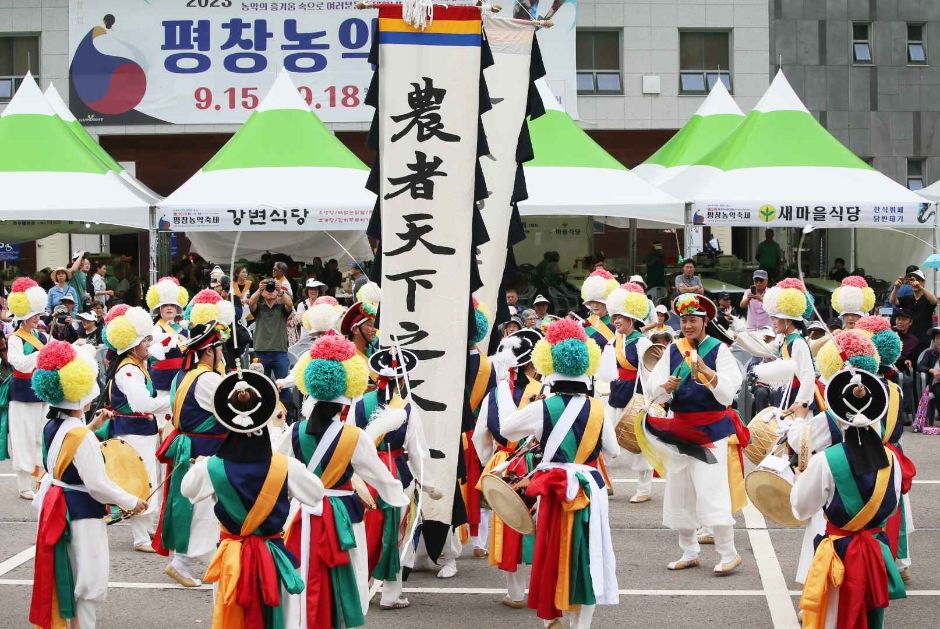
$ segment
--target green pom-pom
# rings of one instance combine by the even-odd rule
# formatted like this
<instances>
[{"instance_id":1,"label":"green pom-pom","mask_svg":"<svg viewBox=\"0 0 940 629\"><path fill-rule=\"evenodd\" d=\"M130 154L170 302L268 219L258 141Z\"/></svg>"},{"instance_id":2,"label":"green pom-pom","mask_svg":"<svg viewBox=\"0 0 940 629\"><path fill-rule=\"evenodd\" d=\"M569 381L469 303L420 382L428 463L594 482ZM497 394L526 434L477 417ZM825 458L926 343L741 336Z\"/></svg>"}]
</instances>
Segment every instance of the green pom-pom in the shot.
<instances>
[{"instance_id":1,"label":"green pom-pom","mask_svg":"<svg viewBox=\"0 0 940 629\"><path fill-rule=\"evenodd\" d=\"M312 359L305 369L305 382L310 395L315 399L327 401L340 397L344 395L347 387L345 370L342 364L334 360L320 359Z\"/></svg>"},{"instance_id":2,"label":"green pom-pom","mask_svg":"<svg viewBox=\"0 0 940 629\"><path fill-rule=\"evenodd\" d=\"M37 370L33 372L31 384L33 390L40 399L49 404L54 405L62 402L65 396L62 388L60 379L57 371L49 370Z\"/></svg>"},{"instance_id":3,"label":"green pom-pom","mask_svg":"<svg viewBox=\"0 0 940 629\"><path fill-rule=\"evenodd\" d=\"M590 358L586 343L578 339L567 339L552 346L552 361L556 373L572 377L580 376L586 373L590 364Z\"/></svg>"},{"instance_id":4,"label":"green pom-pom","mask_svg":"<svg viewBox=\"0 0 940 629\"><path fill-rule=\"evenodd\" d=\"M891 330L886 330L873 335L872 340L876 348L881 359L881 364L886 367L893 366L900 356L902 347L900 338L897 333Z\"/></svg>"},{"instance_id":5,"label":"green pom-pom","mask_svg":"<svg viewBox=\"0 0 940 629\"><path fill-rule=\"evenodd\" d=\"M478 310L474 310L474 317L476 328L476 335L472 336L469 341L469 344L475 344L481 342L485 337L489 328L489 323L484 313L477 309Z\"/></svg>"},{"instance_id":6,"label":"green pom-pom","mask_svg":"<svg viewBox=\"0 0 940 629\"><path fill-rule=\"evenodd\" d=\"M876 359L871 356L854 356L849 359L849 363L856 368L873 374L877 374L879 365Z\"/></svg>"},{"instance_id":7,"label":"green pom-pom","mask_svg":"<svg viewBox=\"0 0 940 629\"><path fill-rule=\"evenodd\" d=\"M807 302L807 306L802 316L806 320L812 320L814 313L814 297L808 292L804 292Z\"/></svg>"}]
</instances>

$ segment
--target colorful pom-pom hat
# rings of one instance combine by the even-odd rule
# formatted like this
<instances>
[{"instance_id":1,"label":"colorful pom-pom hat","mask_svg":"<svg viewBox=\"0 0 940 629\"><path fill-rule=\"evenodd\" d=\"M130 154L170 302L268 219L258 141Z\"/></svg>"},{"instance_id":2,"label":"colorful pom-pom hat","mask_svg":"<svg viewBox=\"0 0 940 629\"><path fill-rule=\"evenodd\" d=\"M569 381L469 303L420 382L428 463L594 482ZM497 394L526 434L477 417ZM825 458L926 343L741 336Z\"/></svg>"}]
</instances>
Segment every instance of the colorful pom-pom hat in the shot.
<instances>
[{"instance_id":1,"label":"colorful pom-pom hat","mask_svg":"<svg viewBox=\"0 0 940 629\"><path fill-rule=\"evenodd\" d=\"M379 285L374 282L370 281L360 287L355 296L356 300L360 302L369 302L373 304L377 307L381 302L382 293Z\"/></svg>"},{"instance_id":2,"label":"colorful pom-pom hat","mask_svg":"<svg viewBox=\"0 0 940 629\"><path fill-rule=\"evenodd\" d=\"M475 296L472 299L474 322L475 321L476 334L470 336L468 339L468 345L475 345L483 340L486 336L489 330L491 317L488 308L480 301Z\"/></svg>"},{"instance_id":3,"label":"colorful pom-pom hat","mask_svg":"<svg viewBox=\"0 0 940 629\"><path fill-rule=\"evenodd\" d=\"M880 358L880 365L883 370L893 369L901 354L902 344L899 335L892 329L888 318L877 315L871 315L860 318L855 328L869 333Z\"/></svg>"},{"instance_id":4,"label":"colorful pom-pom hat","mask_svg":"<svg viewBox=\"0 0 940 629\"><path fill-rule=\"evenodd\" d=\"M93 346L87 345L76 347L66 342L53 340L39 350L35 371L32 375L31 386L38 398L53 407L65 410L82 410L100 394L97 382L98 365L95 359Z\"/></svg>"},{"instance_id":5,"label":"colorful pom-pom hat","mask_svg":"<svg viewBox=\"0 0 940 629\"><path fill-rule=\"evenodd\" d=\"M825 381L830 380L837 372L850 367L868 372L872 374L877 374L880 362L880 357L869 333L855 329L839 331L834 334L833 338L826 342L817 354L815 361L821 377Z\"/></svg>"},{"instance_id":6,"label":"colorful pom-pom hat","mask_svg":"<svg viewBox=\"0 0 940 629\"><path fill-rule=\"evenodd\" d=\"M181 286L176 278L167 276L158 280L157 283L149 287L146 296L146 302L151 311L157 310L165 305L171 305L175 306L181 310L185 308L189 300L189 295L187 290Z\"/></svg>"},{"instance_id":7,"label":"colorful pom-pom hat","mask_svg":"<svg viewBox=\"0 0 940 629\"><path fill-rule=\"evenodd\" d=\"M581 297L584 304L592 302L605 302L609 294L619 286L615 277L609 272L602 269L598 269L591 273L584 281L581 288Z\"/></svg>"},{"instance_id":8,"label":"colorful pom-pom hat","mask_svg":"<svg viewBox=\"0 0 940 629\"><path fill-rule=\"evenodd\" d=\"M122 304L110 309L104 318L105 326L102 332L102 339L107 346L119 354L123 354L140 344L143 340L151 335L153 328L153 320L148 312L138 307L132 307Z\"/></svg>"},{"instance_id":9,"label":"colorful pom-pom hat","mask_svg":"<svg viewBox=\"0 0 940 629\"><path fill-rule=\"evenodd\" d=\"M799 321L811 318L813 314L813 299L806 289L802 281L792 278L788 278L781 281L766 291L763 302L763 306L768 315L775 318Z\"/></svg>"},{"instance_id":10,"label":"colorful pom-pom hat","mask_svg":"<svg viewBox=\"0 0 940 629\"><path fill-rule=\"evenodd\" d=\"M340 331L344 336L351 334L354 330L367 321L375 321L377 314L377 305L372 302L364 302L358 301L352 304L342 317L340 324Z\"/></svg>"},{"instance_id":11,"label":"colorful pom-pom hat","mask_svg":"<svg viewBox=\"0 0 940 629\"><path fill-rule=\"evenodd\" d=\"M596 372L600 364L601 350L595 341L587 337L583 328L578 322L568 319L561 319L553 322L547 327L545 337L536 343L531 358L532 362L538 373L542 375L545 385L560 380L575 381L590 384L590 379Z\"/></svg>"},{"instance_id":12,"label":"colorful pom-pom hat","mask_svg":"<svg viewBox=\"0 0 940 629\"><path fill-rule=\"evenodd\" d=\"M842 280L841 285L833 291L831 299L832 309L841 316L847 314L852 314L865 317L875 306L875 295L873 290L869 287L865 278L858 276L848 276Z\"/></svg>"},{"instance_id":13,"label":"colorful pom-pom hat","mask_svg":"<svg viewBox=\"0 0 940 629\"><path fill-rule=\"evenodd\" d=\"M199 325L214 321L229 326L234 325L235 313L233 304L227 300L223 299L217 292L211 289L203 289L195 295L186 308L183 314L183 318L189 321L191 326Z\"/></svg>"},{"instance_id":14,"label":"colorful pom-pom hat","mask_svg":"<svg viewBox=\"0 0 940 629\"><path fill-rule=\"evenodd\" d=\"M302 325L307 334L322 334L331 331L338 331L340 321L345 311L335 298L328 296L321 296L316 299L313 305L305 310L302 317Z\"/></svg>"},{"instance_id":15,"label":"colorful pom-pom hat","mask_svg":"<svg viewBox=\"0 0 940 629\"><path fill-rule=\"evenodd\" d=\"M704 296L688 293L679 296L673 301L672 308L674 313L679 316L699 316L704 317L708 322L715 318L717 311L717 307L711 300Z\"/></svg>"},{"instance_id":16,"label":"colorful pom-pom hat","mask_svg":"<svg viewBox=\"0 0 940 629\"><path fill-rule=\"evenodd\" d=\"M347 404L364 393L369 381L367 361L357 354L355 344L340 335L326 335L315 340L307 353L300 358L294 371L296 384L301 393L319 401L331 401Z\"/></svg>"},{"instance_id":17,"label":"colorful pom-pom hat","mask_svg":"<svg viewBox=\"0 0 940 629\"><path fill-rule=\"evenodd\" d=\"M44 312L48 302L47 292L29 277L19 277L11 284L11 291L7 299L8 308L13 315L15 321L22 321Z\"/></svg>"},{"instance_id":18,"label":"colorful pom-pom hat","mask_svg":"<svg viewBox=\"0 0 940 629\"><path fill-rule=\"evenodd\" d=\"M606 299L606 305L608 313L611 317L618 315L628 317L641 324L645 322L650 314L650 303L642 287L638 284L631 282L627 282L610 292Z\"/></svg>"}]
</instances>

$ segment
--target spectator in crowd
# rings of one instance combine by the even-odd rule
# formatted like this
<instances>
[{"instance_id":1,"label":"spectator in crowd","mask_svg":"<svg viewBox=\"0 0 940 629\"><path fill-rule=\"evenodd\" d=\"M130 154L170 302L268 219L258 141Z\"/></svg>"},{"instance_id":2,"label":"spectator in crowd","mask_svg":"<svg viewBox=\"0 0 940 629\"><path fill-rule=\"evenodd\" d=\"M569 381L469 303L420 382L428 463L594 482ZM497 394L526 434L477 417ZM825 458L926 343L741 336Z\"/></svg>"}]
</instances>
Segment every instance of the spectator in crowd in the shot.
<instances>
[{"instance_id":1,"label":"spectator in crowd","mask_svg":"<svg viewBox=\"0 0 940 629\"><path fill-rule=\"evenodd\" d=\"M98 318L93 312L84 312L77 315L79 323L78 337L85 340L86 344L98 346L101 342L101 331Z\"/></svg>"},{"instance_id":2,"label":"spectator in crowd","mask_svg":"<svg viewBox=\"0 0 940 629\"><path fill-rule=\"evenodd\" d=\"M937 302L936 296L925 287L925 274L918 269L903 277L898 278L895 282L889 299L892 304L909 312L913 320L909 331L920 340L919 349L922 350L929 345L928 333L933 325L933 316ZM896 295L903 284L909 285L912 290L911 294L900 298Z\"/></svg>"},{"instance_id":3,"label":"spectator in crowd","mask_svg":"<svg viewBox=\"0 0 940 629\"><path fill-rule=\"evenodd\" d=\"M359 289L370 280L365 274L363 264L358 261L353 261L350 266L350 273L352 281L351 292L353 299L356 300Z\"/></svg>"},{"instance_id":4,"label":"spectator in crowd","mask_svg":"<svg viewBox=\"0 0 940 629\"><path fill-rule=\"evenodd\" d=\"M716 320L722 327L729 329L732 325L735 315L730 294L724 291L718 294L718 310Z\"/></svg>"},{"instance_id":5,"label":"spectator in crowd","mask_svg":"<svg viewBox=\"0 0 940 629\"><path fill-rule=\"evenodd\" d=\"M286 274L288 270L288 265L282 261L278 261L273 264L272 271L272 278L288 293L293 297L293 288Z\"/></svg>"},{"instance_id":6,"label":"spectator in crowd","mask_svg":"<svg viewBox=\"0 0 940 629\"><path fill-rule=\"evenodd\" d=\"M249 275L247 266L241 266L236 269L235 278L235 282L231 287L235 297L236 313L241 313L239 319L247 321L253 320L253 316L246 311L251 291L252 284Z\"/></svg>"},{"instance_id":7,"label":"spectator in crowd","mask_svg":"<svg viewBox=\"0 0 940 629\"><path fill-rule=\"evenodd\" d=\"M765 229L765 240L760 243L757 248L755 258L758 264L759 268L767 272L770 278L776 279L783 258L781 247L774 239L774 233L773 229Z\"/></svg>"},{"instance_id":8,"label":"spectator in crowd","mask_svg":"<svg viewBox=\"0 0 940 629\"><path fill-rule=\"evenodd\" d=\"M103 322L106 311L105 305L100 302L96 301L92 304L91 312L95 314L99 322Z\"/></svg>"},{"instance_id":9,"label":"spectator in crowd","mask_svg":"<svg viewBox=\"0 0 940 629\"><path fill-rule=\"evenodd\" d=\"M539 318L534 309L525 309L522 313L522 321L525 328L536 329L538 328L538 324Z\"/></svg>"},{"instance_id":10,"label":"spectator in crowd","mask_svg":"<svg viewBox=\"0 0 940 629\"><path fill-rule=\"evenodd\" d=\"M549 313L551 303L547 298L540 294L535 297L532 303L532 309L535 311L538 321L536 326L540 328L544 319Z\"/></svg>"},{"instance_id":11,"label":"spectator in crowd","mask_svg":"<svg viewBox=\"0 0 940 629\"><path fill-rule=\"evenodd\" d=\"M501 333L504 337L520 330L523 328L523 323L522 319L516 316L513 316L507 321L500 325L500 329Z\"/></svg>"},{"instance_id":12,"label":"spectator in crowd","mask_svg":"<svg viewBox=\"0 0 940 629\"><path fill-rule=\"evenodd\" d=\"M909 283L905 283L898 288L896 295L899 300L903 297L913 294L913 289ZM915 271L919 270L918 265L907 265L904 276L905 278ZM887 305L891 305L889 300Z\"/></svg>"},{"instance_id":13,"label":"spectator in crowd","mask_svg":"<svg viewBox=\"0 0 940 629\"><path fill-rule=\"evenodd\" d=\"M338 268L338 263L336 259L329 259L323 273L323 277L319 278L328 286L328 291L331 296L335 296L336 291L342 284L342 275Z\"/></svg>"},{"instance_id":14,"label":"spectator in crowd","mask_svg":"<svg viewBox=\"0 0 940 629\"><path fill-rule=\"evenodd\" d=\"M654 308L655 316L654 321L641 328L641 331L645 333L652 338L653 334L666 332L672 334L673 330L667 323L669 315L669 311L665 305L660 304Z\"/></svg>"},{"instance_id":15,"label":"spectator in crowd","mask_svg":"<svg viewBox=\"0 0 940 629\"><path fill-rule=\"evenodd\" d=\"M71 297L73 305L79 302L79 296L68 282L71 278L68 271L65 267L57 267L52 274L55 283L48 293L48 299L47 308L50 312L57 306L64 297L69 296Z\"/></svg>"},{"instance_id":16,"label":"spectator in crowd","mask_svg":"<svg viewBox=\"0 0 940 629\"><path fill-rule=\"evenodd\" d=\"M99 303L107 309L110 301L114 295L114 291L108 288L106 280L107 272L107 267L104 262L98 261L95 266L95 272L92 278L94 293L94 300Z\"/></svg>"},{"instance_id":17,"label":"spectator in crowd","mask_svg":"<svg viewBox=\"0 0 940 629\"><path fill-rule=\"evenodd\" d=\"M760 329L771 324L770 318L763 307L763 299L769 284L767 271L763 269L759 269L754 271L752 278L753 283L745 293L740 303L740 308L747 311L747 329L752 330Z\"/></svg>"},{"instance_id":18,"label":"spectator in crowd","mask_svg":"<svg viewBox=\"0 0 940 629\"><path fill-rule=\"evenodd\" d=\"M263 367L266 375L273 380L283 379L287 376L289 369L287 323L294 308L289 288L285 288L283 284L273 277L263 281L257 291L253 293L249 301L249 308L255 318L254 348L256 356ZM283 391L281 398L286 404L289 396L285 396ZM284 263L278 262L275 267Z\"/></svg>"},{"instance_id":19,"label":"spectator in crowd","mask_svg":"<svg viewBox=\"0 0 940 629\"><path fill-rule=\"evenodd\" d=\"M306 280L303 290L303 297L295 307L295 310L290 319L289 326L289 346L297 342L302 338L302 318L307 309L313 306L317 298L324 294L326 287L324 283L314 278L311 278Z\"/></svg>"},{"instance_id":20,"label":"spectator in crowd","mask_svg":"<svg viewBox=\"0 0 940 629\"><path fill-rule=\"evenodd\" d=\"M826 324L829 331L834 334L836 332L842 330L842 321L837 318L832 319Z\"/></svg>"},{"instance_id":21,"label":"spectator in crowd","mask_svg":"<svg viewBox=\"0 0 940 629\"><path fill-rule=\"evenodd\" d=\"M686 260L683 265L683 273L679 275L675 278L675 291L680 294L691 293L703 295L704 289L700 278L695 275L695 266L693 260Z\"/></svg>"},{"instance_id":22,"label":"spectator in crowd","mask_svg":"<svg viewBox=\"0 0 940 629\"><path fill-rule=\"evenodd\" d=\"M653 241L652 250L648 253L645 260L646 266L646 277L650 287L666 287L665 273L666 263L662 242L658 241Z\"/></svg>"},{"instance_id":23,"label":"spectator in crowd","mask_svg":"<svg viewBox=\"0 0 940 629\"><path fill-rule=\"evenodd\" d=\"M0 386L5 383L7 379L11 376L14 370L12 366L8 361L8 349L7 345L6 334L2 334L0 337Z\"/></svg>"},{"instance_id":24,"label":"spectator in crowd","mask_svg":"<svg viewBox=\"0 0 940 629\"><path fill-rule=\"evenodd\" d=\"M235 322L232 329L232 333L222 346L224 362L229 371L234 370L237 356L241 358L251 343L251 335L242 323L243 308L237 300L235 300ZM228 276L222 275L215 284L214 289L224 300L232 300L231 285L231 280ZM247 364L247 360L241 364ZM236 339L238 349L236 350Z\"/></svg>"},{"instance_id":25,"label":"spectator in crowd","mask_svg":"<svg viewBox=\"0 0 940 629\"><path fill-rule=\"evenodd\" d=\"M513 307L518 307L519 298L517 290L514 288L508 288L505 292L505 298L508 306Z\"/></svg>"},{"instance_id":26,"label":"spectator in crowd","mask_svg":"<svg viewBox=\"0 0 940 629\"><path fill-rule=\"evenodd\" d=\"M73 319L69 307L65 305L66 301L65 300L54 308L50 321L50 335L56 340L72 343L78 339L78 335L77 331L73 325Z\"/></svg>"},{"instance_id":27,"label":"spectator in crowd","mask_svg":"<svg viewBox=\"0 0 940 629\"><path fill-rule=\"evenodd\" d=\"M927 424L933 427L938 404L940 401L940 327L933 327L930 332L932 343L928 351L925 352L919 362L917 370L921 373L928 374L927 385L930 389L931 397L928 409L927 418Z\"/></svg>"},{"instance_id":28,"label":"spectator in crowd","mask_svg":"<svg viewBox=\"0 0 940 629\"><path fill-rule=\"evenodd\" d=\"M919 339L911 331L911 326L913 322L913 316L909 311L902 309L895 314L895 324L894 328L901 340L901 352L895 366L903 393L902 400L905 406L905 413L914 414L916 402L913 385L918 356Z\"/></svg>"},{"instance_id":29,"label":"spectator in crowd","mask_svg":"<svg viewBox=\"0 0 940 629\"><path fill-rule=\"evenodd\" d=\"M312 277L313 279L317 279L322 281L322 277L324 270L324 266L321 257L314 257L310 265L308 265L307 270L308 277Z\"/></svg>"},{"instance_id":30,"label":"spectator in crowd","mask_svg":"<svg viewBox=\"0 0 940 629\"><path fill-rule=\"evenodd\" d=\"M845 278L849 276L849 272L845 267L845 260L840 257L834 260L834 267L828 272L829 279L840 282Z\"/></svg>"}]
</instances>

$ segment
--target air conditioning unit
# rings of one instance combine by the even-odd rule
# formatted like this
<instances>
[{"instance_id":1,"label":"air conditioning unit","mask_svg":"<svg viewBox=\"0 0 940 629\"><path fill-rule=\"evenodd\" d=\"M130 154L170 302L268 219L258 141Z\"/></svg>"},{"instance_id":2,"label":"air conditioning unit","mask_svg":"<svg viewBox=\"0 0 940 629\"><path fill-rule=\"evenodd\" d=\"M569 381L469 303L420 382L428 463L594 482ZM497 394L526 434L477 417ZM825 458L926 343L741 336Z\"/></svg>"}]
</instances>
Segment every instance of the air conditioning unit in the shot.
<instances>
[{"instance_id":1,"label":"air conditioning unit","mask_svg":"<svg viewBox=\"0 0 940 629\"><path fill-rule=\"evenodd\" d=\"M642 90L643 94L649 94L653 95L661 93L661 79L659 75L644 75L642 78Z\"/></svg>"}]
</instances>

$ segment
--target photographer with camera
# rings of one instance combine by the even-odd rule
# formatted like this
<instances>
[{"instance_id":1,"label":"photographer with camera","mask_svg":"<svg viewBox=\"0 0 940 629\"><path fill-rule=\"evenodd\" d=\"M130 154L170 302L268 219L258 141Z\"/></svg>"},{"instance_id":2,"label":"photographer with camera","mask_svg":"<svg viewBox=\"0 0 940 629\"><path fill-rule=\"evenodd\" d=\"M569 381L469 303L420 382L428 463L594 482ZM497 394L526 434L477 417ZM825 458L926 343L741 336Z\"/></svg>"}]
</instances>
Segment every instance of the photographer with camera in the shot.
<instances>
[{"instance_id":1,"label":"photographer with camera","mask_svg":"<svg viewBox=\"0 0 940 629\"><path fill-rule=\"evenodd\" d=\"M267 278L262 281L258 290L252 294L249 300L249 308L255 319L255 328L253 345L256 356L264 369L264 373L273 380L285 378L289 370L288 343L287 324L294 307L290 290L285 288L284 284L273 278ZM282 401L289 401L289 396L282 393Z\"/></svg>"},{"instance_id":2,"label":"photographer with camera","mask_svg":"<svg viewBox=\"0 0 940 629\"><path fill-rule=\"evenodd\" d=\"M53 310L50 320L50 335L56 340L72 343L78 339L78 333L73 324L73 311L75 304L70 293L62 297L61 301Z\"/></svg>"},{"instance_id":3,"label":"photographer with camera","mask_svg":"<svg viewBox=\"0 0 940 629\"><path fill-rule=\"evenodd\" d=\"M754 283L750 287L745 293L740 303L740 308L747 311L747 330L757 330L771 325L770 317L763 308L763 301L764 295L769 286L769 277L767 271L760 269L756 269L753 274L752 279Z\"/></svg>"},{"instance_id":4,"label":"photographer with camera","mask_svg":"<svg viewBox=\"0 0 940 629\"><path fill-rule=\"evenodd\" d=\"M930 343L928 333L933 326L933 316L937 303L937 297L925 287L926 278L923 272L918 269L910 272L896 280L889 298L890 303L908 312L913 320L909 331L919 339L918 353L927 348ZM901 290L905 285L910 287L911 293L903 294Z\"/></svg>"}]
</instances>

